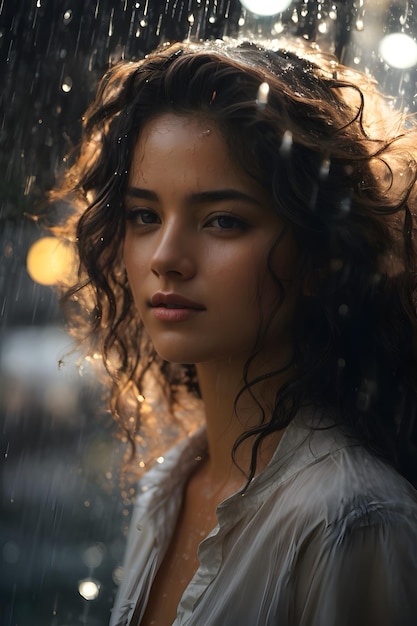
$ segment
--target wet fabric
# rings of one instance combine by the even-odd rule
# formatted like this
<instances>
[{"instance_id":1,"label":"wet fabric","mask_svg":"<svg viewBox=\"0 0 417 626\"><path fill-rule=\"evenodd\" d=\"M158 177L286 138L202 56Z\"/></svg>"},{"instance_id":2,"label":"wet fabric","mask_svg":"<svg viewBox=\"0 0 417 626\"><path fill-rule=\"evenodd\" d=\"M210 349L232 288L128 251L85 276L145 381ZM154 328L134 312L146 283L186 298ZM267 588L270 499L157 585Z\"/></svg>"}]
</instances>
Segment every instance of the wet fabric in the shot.
<instances>
[{"instance_id":1,"label":"wet fabric","mask_svg":"<svg viewBox=\"0 0 417 626\"><path fill-rule=\"evenodd\" d=\"M311 419L299 415L288 427L267 467L254 479L245 495L235 494L221 503L217 510L218 524L200 545L198 554L200 565L179 604L174 626L415 626L417 622L417 493L408 482L390 467L327 422L312 430ZM142 479L128 537L124 578L111 617L111 626L128 625L137 604L143 616L153 579L170 543L180 508L185 484L196 463L195 459L205 448L204 430L178 445Z\"/></svg>"}]
</instances>

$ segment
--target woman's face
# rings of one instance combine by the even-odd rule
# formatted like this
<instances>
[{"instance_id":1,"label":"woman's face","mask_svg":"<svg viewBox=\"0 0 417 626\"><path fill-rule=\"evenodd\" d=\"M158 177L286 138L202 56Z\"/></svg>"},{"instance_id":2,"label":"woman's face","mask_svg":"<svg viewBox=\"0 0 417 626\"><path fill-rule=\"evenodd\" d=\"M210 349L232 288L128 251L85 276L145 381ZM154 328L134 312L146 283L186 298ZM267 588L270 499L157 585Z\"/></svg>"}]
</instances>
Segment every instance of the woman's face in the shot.
<instances>
[{"instance_id":1,"label":"woman's face","mask_svg":"<svg viewBox=\"0 0 417 626\"><path fill-rule=\"evenodd\" d=\"M267 267L267 256L274 242L282 236L272 258L273 268L286 290L285 301L273 318L265 340L265 351L275 359L280 352L286 358L291 347L290 331L292 314L296 300L293 276L295 271L296 249L291 234L272 210L267 194L235 161L224 139L214 123L201 117L164 114L148 122L140 135L133 154L125 202L126 216L126 233L124 245L124 258L129 282L139 315L159 355L170 362L197 364L212 361L246 360L254 345L260 325L276 307L279 299L278 289Z\"/></svg>"}]
</instances>

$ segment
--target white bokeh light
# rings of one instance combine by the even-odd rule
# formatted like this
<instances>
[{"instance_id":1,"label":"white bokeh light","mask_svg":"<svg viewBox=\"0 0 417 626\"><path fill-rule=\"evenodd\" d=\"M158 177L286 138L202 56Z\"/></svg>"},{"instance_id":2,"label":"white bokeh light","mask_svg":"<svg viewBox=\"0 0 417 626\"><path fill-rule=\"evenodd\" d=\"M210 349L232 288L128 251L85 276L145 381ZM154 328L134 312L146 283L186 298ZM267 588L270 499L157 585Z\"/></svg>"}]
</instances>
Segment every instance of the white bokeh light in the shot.
<instances>
[{"instance_id":1,"label":"white bokeh light","mask_svg":"<svg viewBox=\"0 0 417 626\"><path fill-rule=\"evenodd\" d=\"M392 67L400 69L404 69L409 68L417 64L417 42L405 33L391 33L382 39L379 46L379 52L382 59Z\"/></svg>"},{"instance_id":2,"label":"white bokeh light","mask_svg":"<svg viewBox=\"0 0 417 626\"><path fill-rule=\"evenodd\" d=\"M78 588L79 593L84 599L89 600L93 600L97 598L99 594L100 590L100 584L96 581L89 578L79 581Z\"/></svg>"},{"instance_id":3,"label":"white bokeh light","mask_svg":"<svg viewBox=\"0 0 417 626\"><path fill-rule=\"evenodd\" d=\"M292 1L293 0L241 0L242 6L251 12L257 15L268 16L277 14L283 11L289 7Z\"/></svg>"}]
</instances>

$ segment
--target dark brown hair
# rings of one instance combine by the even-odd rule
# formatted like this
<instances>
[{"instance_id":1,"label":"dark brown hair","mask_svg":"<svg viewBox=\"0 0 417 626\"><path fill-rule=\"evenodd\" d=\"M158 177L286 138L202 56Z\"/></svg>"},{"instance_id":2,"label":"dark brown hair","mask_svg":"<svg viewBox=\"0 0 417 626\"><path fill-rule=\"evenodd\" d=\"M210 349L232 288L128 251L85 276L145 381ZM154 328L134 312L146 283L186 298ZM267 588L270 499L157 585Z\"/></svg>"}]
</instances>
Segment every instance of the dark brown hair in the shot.
<instances>
[{"instance_id":1,"label":"dark brown hair","mask_svg":"<svg viewBox=\"0 0 417 626\"><path fill-rule=\"evenodd\" d=\"M255 472L257 445L269 433L287 426L302 405L326 406L345 429L412 479L413 431L416 397L416 339L414 223L417 133L415 125L393 109L368 78L316 50L296 44L272 51L255 44L210 43L165 45L137 63L121 63L109 70L100 83L96 98L85 115L82 142L59 189L51 195L53 201L68 208L56 233L76 243L80 264L77 284L64 288L71 331L102 357L112 382L111 408L132 442L141 429L141 394L146 376L152 373L172 405L182 390L199 393L193 366L174 366L158 358L134 308L121 257L125 223L123 200L133 147L142 128L151 118L168 111L182 115L207 114L218 126L239 163L271 194L273 208L292 229L300 251L300 279L310 286L294 319L295 355L289 380L277 392L275 405L270 415L262 412L259 427L241 438L253 437L253 455L250 476ZM262 342L262 331L244 371L245 389L255 389L256 381L251 379L251 363ZM268 83L268 97L263 99L259 86ZM146 436L160 438L160 428ZM277 279L277 287L284 298L285 290Z\"/></svg>"}]
</instances>

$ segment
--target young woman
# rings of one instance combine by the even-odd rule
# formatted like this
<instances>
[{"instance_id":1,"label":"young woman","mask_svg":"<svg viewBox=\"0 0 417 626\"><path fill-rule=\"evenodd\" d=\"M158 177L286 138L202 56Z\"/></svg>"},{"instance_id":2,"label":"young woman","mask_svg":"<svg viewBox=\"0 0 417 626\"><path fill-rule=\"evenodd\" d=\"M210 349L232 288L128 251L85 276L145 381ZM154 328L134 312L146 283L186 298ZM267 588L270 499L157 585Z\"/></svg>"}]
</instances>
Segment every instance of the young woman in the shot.
<instances>
[{"instance_id":1,"label":"young woman","mask_svg":"<svg viewBox=\"0 0 417 626\"><path fill-rule=\"evenodd\" d=\"M150 456L158 457L141 479L128 541L124 579L112 615L111 624L222 626L415 625L417 618L417 495L410 483L416 478L414 431L417 371L414 224L416 201L416 126L402 118L381 97L370 80L314 50L267 50L253 44L215 44L166 45L139 62L119 64L107 73L85 118L83 142L56 198L72 207L60 232L76 240L80 261L79 282L66 293L74 333L87 332L112 379L111 408L130 439L138 466L148 468ZM203 414L201 426L189 419L191 399Z\"/></svg>"}]
</instances>

